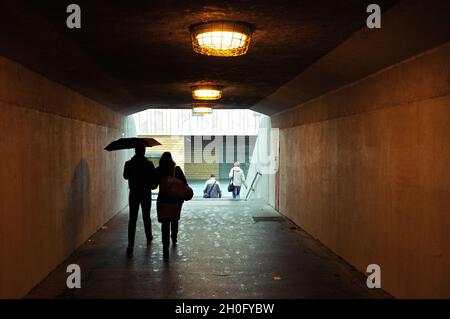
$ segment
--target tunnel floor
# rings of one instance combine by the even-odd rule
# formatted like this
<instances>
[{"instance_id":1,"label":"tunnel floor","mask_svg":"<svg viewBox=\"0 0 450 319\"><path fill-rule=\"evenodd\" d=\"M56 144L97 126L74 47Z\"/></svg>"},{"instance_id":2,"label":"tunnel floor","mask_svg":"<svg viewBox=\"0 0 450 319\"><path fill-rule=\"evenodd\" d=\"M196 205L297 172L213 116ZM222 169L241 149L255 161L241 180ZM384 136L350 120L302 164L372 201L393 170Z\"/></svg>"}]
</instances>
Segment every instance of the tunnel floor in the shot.
<instances>
[{"instance_id":1,"label":"tunnel floor","mask_svg":"<svg viewBox=\"0 0 450 319\"><path fill-rule=\"evenodd\" d=\"M147 249L141 216L138 224L134 253L130 256L126 255L128 210L120 213L103 227L37 286L30 292L27 298L260 298L390 298L381 290L365 288L365 277L288 220L284 218L269 206L257 201L209 200L193 200L184 204L177 247L171 247L169 261L163 261L159 224L156 219L155 205L152 205L152 221L154 240L151 247ZM67 289L66 284L66 266L73 263L80 265L82 281L80 289Z\"/></svg>"}]
</instances>

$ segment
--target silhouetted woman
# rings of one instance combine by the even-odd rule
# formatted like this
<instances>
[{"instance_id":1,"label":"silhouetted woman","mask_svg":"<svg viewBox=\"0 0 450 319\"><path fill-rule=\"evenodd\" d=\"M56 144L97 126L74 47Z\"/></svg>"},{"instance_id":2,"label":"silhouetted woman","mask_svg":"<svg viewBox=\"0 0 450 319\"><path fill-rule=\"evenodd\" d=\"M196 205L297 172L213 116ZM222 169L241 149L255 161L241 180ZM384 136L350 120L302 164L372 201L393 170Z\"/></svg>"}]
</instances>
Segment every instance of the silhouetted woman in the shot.
<instances>
[{"instance_id":1,"label":"silhouetted woman","mask_svg":"<svg viewBox=\"0 0 450 319\"><path fill-rule=\"evenodd\" d=\"M159 167L156 168L156 174L158 181L158 185L160 185L160 191L157 200L158 221L161 223L161 227L164 259L168 257L170 242L170 236L172 239L172 243L175 247L177 243L178 225L181 208L183 201L169 193L161 193L161 182L166 178L171 176L176 178L187 186L188 186L186 178L182 170L174 161L170 152L164 152L161 157L159 163Z\"/></svg>"}]
</instances>

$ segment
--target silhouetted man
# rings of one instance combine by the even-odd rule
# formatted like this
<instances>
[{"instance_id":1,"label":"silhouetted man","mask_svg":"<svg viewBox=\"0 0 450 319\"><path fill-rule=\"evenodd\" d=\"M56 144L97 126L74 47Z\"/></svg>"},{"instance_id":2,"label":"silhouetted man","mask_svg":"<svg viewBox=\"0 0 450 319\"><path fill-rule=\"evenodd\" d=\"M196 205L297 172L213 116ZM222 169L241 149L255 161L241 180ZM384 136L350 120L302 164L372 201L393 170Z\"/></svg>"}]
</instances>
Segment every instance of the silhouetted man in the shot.
<instances>
[{"instance_id":1,"label":"silhouetted man","mask_svg":"<svg viewBox=\"0 0 450 319\"><path fill-rule=\"evenodd\" d=\"M150 214L151 206L151 190L154 184L154 174L155 168L152 162L145 157L145 147L135 149L135 155L130 160L125 163L123 177L128 180L130 190L129 199L129 207L130 215L128 227L128 238L129 244L127 249L130 253L134 247L135 235L139 206L141 206L146 237L147 239L147 246L149 246L153 238L152 234Z\"/></svg>"}]
</instances>

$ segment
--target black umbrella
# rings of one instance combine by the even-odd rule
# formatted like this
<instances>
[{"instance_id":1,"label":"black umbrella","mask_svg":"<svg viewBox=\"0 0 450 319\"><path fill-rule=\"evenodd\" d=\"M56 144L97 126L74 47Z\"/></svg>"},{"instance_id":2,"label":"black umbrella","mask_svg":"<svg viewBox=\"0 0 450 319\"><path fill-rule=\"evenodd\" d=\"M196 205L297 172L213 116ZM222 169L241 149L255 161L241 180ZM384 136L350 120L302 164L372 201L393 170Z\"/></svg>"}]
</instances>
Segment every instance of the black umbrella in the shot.
<instances>
[{"instance_id":1,"label":"black umbrella","mask_svg":"<svg viewBox=\"0 0 450 319\"><path fill-rule=\"evenodd\" d=\"M161 145L158 141L152 138L121 138L117 140L112 142L107 146L106 145L105 150L110 151L120 150L124 149L128 149L144 147L150 147L154 146Z\"/></svg>"}]
</instances>

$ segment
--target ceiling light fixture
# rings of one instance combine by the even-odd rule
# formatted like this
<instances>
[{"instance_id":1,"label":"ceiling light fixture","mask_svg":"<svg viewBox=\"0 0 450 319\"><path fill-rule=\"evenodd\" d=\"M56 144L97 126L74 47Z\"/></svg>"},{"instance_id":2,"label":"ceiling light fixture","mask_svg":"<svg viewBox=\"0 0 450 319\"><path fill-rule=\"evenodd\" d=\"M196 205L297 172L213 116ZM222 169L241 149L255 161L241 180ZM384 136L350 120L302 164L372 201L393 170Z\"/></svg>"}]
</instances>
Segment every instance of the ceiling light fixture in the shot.
<instances>
[{"instance_id":1,"label":"ceiling light fixture","mask_svg":"<svg viewBox=\"0 0 450 319\"><path fill-rule=\"evenodd\" d=\"M224 56L222 57L239 56L245 54L248 49L253 29L249 24L243 22L227 21L213 21L209 22L199 23L190 27L191 37L194 51L200 54L215 56Z\"/></svg>"},{"instance_id":2,"label":"ceiling light fixture","mask_svg":"<svg viewBox=\"0 0 450 319\"><path fill-rule=\"evenodd\" d=\"M222 87L215 85L203 85L199 86L196 86L192 87L192 98L196 100L217 100L221 98L222 96Z\"/></svg>"},{"instance_id":3,"label":"ceiling light fixture","mask_svg":"<svg viewBox=\"0 0 450 319\"><path fill-rule=\"evenodd\" d=\"M213 109L213 105L209 103L194 103L192 106L192 115L199 115L212 114Z\"/></svg>"}]
</instances>

